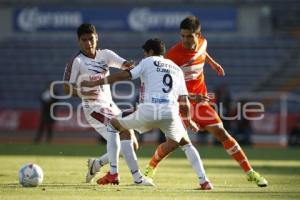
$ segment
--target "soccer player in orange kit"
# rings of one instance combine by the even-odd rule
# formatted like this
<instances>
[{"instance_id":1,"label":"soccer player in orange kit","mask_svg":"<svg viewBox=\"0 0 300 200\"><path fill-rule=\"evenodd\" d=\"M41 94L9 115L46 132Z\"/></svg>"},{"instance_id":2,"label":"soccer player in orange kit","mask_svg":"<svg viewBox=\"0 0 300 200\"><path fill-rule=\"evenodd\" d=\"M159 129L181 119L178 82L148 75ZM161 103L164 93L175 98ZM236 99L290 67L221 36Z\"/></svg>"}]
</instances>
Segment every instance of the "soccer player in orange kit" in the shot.
<instances>
[{"instance_id":1,"label":"soccer player in orange kit","mask_svg":"<svg viewBox=\"0 0 300 200\"><path fill-rule=\"evenodd\" d=\"M220 142L221 142L224 148L230 156L237 161L247 176L248 181L254 181L258 187L266 187L268 184L267 180L254 170L251 166L244 152L237 142L224 128L220 118L214 109L210 106L208 102L203 103L203 99L208 99L207 94L207 90L204 77L203 68L206 61L219 76L224 76L225 74L224 69L207 54L207 41L201 34L201 26L198 18L194 16L188 16L181 22L180 27L181 42L179 42L169 49L165 55L165 57L171 60L183 69L185 77L186 85L188 90L192 107L191 109L193 120L202 128L210 133ZM157 165L162 159L168 155L163 152L162 148L158 147L145 171L145 175L151 178L153 178ZM185 140L180 143L181 146L187 145L191 141Z\"/></svg>"}]
</instances>

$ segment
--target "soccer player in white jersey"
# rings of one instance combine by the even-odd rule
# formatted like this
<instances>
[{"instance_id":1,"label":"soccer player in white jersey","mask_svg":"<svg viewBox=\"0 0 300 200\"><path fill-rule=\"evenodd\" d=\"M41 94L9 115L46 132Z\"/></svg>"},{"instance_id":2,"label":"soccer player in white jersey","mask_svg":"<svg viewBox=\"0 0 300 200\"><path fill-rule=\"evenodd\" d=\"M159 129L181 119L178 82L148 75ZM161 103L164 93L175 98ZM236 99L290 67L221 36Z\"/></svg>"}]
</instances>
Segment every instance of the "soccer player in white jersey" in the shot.
<instances>
[{"instance_id":1,"label":"soccer player in white jersey","mask_svg":"<svg viewBox=\"0 0 300 200\"><path fill-rule=\"evenodd\" d=\"M81 88L77 87L80 80L85 79L89 80L109 76L109 67L114 67L124 69L129 67L134 63L125 60L112 51L107 49L97 49L98 35L95 26L91 24L85 23L78 27L77 32L78 40L80 51L66 67L64 75L64 80L68 82L65 86L66 93L81 97L85 116L90 125L96 129L96 130L104 139L109 140L109 136L106 127L110 118L114 117L122 113L120 110L112 100L110 88L108 85L104 86L98 86L91 89L89 88ZM133 145L133 140L137 148L137 143L133 131L123 130L127 133L121 136L121 151L132 174L135 184L140 185L151 185L153 184L143 177L136 163L136 156ZM86 177L86 182L91 182L92 180L103 165L109 163L108 154L106 154L97 159L88 159L88 171ZM117 139L120 140L119 136Z\"/></svg>"},{"instance_id":2,"label":"soccer player in white jersey","mask_svg":"<svg viewBox=\"0 0 300 200\"><path fill-rule=\"evenodd\" d=\"M130 115L122 118L112 118L109 127L110 137L108 145L108 151L110 162L114 164L110 166L110 171L103 177L97 181L98 184L103 185L111 183L115 184L119 184L118 164L119 144L117 139L118 131L123 131L127 129L137 129L142 133L156 127L161 129L164 133L166 137L166 142L162 147L167 151L171 152L177 148L181 139L187 136L187 132L183 124L179 115L179 110L181 111L182 117L185 121L185 125L194 131L198 131L198 128L192 120L189 113L190 107L188 96L183 73L179 67L170 60L163 58L165 50L164 43L157 39L149 39L143 46L145 57L137 66L130 70L124 71L96 81L83 81L82 85L91 87L98 85L109 84L121 80L141 78L142 86L140 97L140 103L136 111Z\"/></svg>"}]
</instances>

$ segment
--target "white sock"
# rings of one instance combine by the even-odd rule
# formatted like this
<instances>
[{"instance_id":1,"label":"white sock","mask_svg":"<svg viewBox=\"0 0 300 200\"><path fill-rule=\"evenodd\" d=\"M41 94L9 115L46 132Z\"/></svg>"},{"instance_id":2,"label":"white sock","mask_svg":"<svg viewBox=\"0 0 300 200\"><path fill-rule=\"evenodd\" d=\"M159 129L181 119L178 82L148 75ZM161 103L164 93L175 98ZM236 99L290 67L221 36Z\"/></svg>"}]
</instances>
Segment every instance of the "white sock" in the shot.
<instances>
[{"instance_id":1,"label":"white sock","mask_svg":"<svg viewBox=\"0 0 300 200\"><path fill-rule=\"evenodd\" d=\"M120 137L118 132L109 124L107 127L108 132L109 134L107 142L107 151L109 159L110 167L110 174L113 174L118 173L119 169L118 168L119 161L120 147Z\"/></svg>"},{"instance_id":2,"label":"white sock","mask_svg":"<svg viewBox=\"0 0 300 200\"><path fill-rule=\"evenodd\" d=\"M105 154L101 156L102 157L97 158L95 163L94 166L95 171L96 171L98 172L102 166L103 166L109 163L109 160L108 153Z\"/></svg>"},{"instance_id":3,"label":"white sock","mask_svg":"<svg viewBox=\"0 0 300 200\"><path fill-rule=\"evenodd\" d=\"M134 180L134 182L138 183L141 181L142 175L139 169L137 161L137 157L133 147L133 141L131 140L122 140L121 143L121 152L127 164L127 165L130 170Z\"/></svg>"},{"instance_id":4,"label":"white sock","mask_svg":"<svg viewBox=\"0 0 300 200\"><path fill-rule=\"evenodd\" d=\"M208 180L206 177L205 172L202 161L200 157L199 153L196 149L192 144L187 144L183 146L180 148L184 151L189 162L192 166L194 170L199 178L200 184L201 184Z\"/></svg>"}]
</instances>

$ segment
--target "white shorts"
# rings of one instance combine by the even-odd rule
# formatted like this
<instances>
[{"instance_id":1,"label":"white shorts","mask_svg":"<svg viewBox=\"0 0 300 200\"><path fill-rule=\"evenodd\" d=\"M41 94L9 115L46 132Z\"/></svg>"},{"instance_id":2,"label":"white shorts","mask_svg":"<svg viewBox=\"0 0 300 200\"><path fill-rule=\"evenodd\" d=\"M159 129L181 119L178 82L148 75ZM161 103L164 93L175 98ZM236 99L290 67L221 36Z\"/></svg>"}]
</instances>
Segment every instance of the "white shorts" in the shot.
<instances>
[{"instance_id":1,"label":"white shorts","mask_svg":"<svg viewBox=\"0 0 300 200\"><path fill-rule=\"evenodd\" d=\"M123 118L119 117L118 120L122 126L126 129L134 129L140 132L141 133L143 133L152 129L153 128L160 128L162 132L164 132L165 136L177 142L179 142L183 137L187 136L187 132L183 124L179 115L179 114L173 116L168 118L163 118L161 119L157 117L160 110L156 109L154 108L156 107L142 106L141 104L135 112Z\"/></svg>"},{"instance_id":2,"label":"white shorts","mask_svg":"<svg viewBox=\"0 0 300 200\"><path fill-rule=\"evenodd\" d=\"M102 105L85 107L83 108L85 117L89 124L106 140L108 139L107 125L108 125L110 119L117 116L121 114L121 113L120 109L116 106L114 102L110 103L112 104L106 105Z\"/></svg>"}]
</instances>

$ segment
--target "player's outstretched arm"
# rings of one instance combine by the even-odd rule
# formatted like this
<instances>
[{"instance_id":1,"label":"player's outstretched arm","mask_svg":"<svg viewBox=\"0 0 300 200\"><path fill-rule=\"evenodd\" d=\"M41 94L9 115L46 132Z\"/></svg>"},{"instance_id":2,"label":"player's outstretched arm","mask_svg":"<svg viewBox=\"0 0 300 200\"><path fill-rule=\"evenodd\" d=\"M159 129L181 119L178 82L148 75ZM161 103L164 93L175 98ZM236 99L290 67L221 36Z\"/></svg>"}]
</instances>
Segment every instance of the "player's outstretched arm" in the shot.
<instances>
[{"instance_id":1,"label":"player's outstretched arm","mask_svg":"<svg viewBox=\"0 0 300 200\"><path fill-rule=\"evenodd\" d=\"M131 75L129 71L123 71L111 75L102 79L91 81L87 81L85 80L80 83L81 87L94 87L100 85L111 84L115 82L125 80L129 80L131 77Z\"/></svg>"},{"instance_id":2,"label":"player's outstretched arm","mask_svg":"<svg viewBox=\"0 0 300 200\"><path fill-rule=\"evenodd\" d=\"M206 58L205 60L218 75L219 76L225 76L225 72L221 65L219 64L211 57L210 56L207 52L206 54Z\"/></svg>"}]
</instances>

